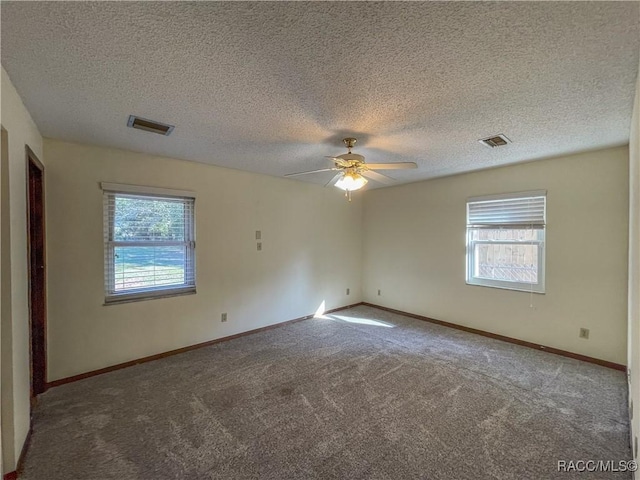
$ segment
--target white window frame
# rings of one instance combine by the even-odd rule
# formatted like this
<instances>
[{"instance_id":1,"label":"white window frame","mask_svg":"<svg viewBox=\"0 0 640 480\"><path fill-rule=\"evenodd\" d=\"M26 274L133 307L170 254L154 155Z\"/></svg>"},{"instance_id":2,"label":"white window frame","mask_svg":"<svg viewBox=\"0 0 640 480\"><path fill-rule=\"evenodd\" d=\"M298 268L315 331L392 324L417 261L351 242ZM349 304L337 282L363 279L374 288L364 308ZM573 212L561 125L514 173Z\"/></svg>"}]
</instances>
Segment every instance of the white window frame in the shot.
<instances>
[{"instance_id":1,"label":"white window frame","mask_svg":"<svg viewBox=\"0 0 640 480\"><path fill-rule=\"evenodd\" d=\"M468 198L466 203L467 215L466 268L466 281L467 285L482 286L541 294L545 294L545 263L546 219L546 191L542 190ZM475 245L494 243L520 245L524 244L531 245L537 245L538 252L537 283L529 282L516 282L484 278L474 276L476 259L475 254ZM538 199L543 198L543 211L541 216L537 214L532 216L530 223L525 220L512 216L506 211L502 220L496 218L478 221L470 220L470 204L492 203L499 206L501 201L516 200ZM533 229L542 233L539 240L516 241L502 240L498 241L484 240L473 240L472 235L475 230L484 228L489 229L510 229L514 230Z\"/></svg>"},{"instance_id":2,"label":"white window frame","mask_svg":"<svg viewBox=\"0 0 640 480\"><path fill-rule=\"evenodd\" d=\"M195 193L187 191L101 182L103 193L104 246L105 268L104 272L105 284L105 305L196 293L195 236ZM114 213L109 207L111 199L116 196L146 199L176 199L184 201L185 205L189 205L191 214L185 216L185 241L113 241ZM186 246L185 273L186 278L184 284L130 289L123 291L115 291L115 248L125 246Z\"/></svg>"}]
</instances>

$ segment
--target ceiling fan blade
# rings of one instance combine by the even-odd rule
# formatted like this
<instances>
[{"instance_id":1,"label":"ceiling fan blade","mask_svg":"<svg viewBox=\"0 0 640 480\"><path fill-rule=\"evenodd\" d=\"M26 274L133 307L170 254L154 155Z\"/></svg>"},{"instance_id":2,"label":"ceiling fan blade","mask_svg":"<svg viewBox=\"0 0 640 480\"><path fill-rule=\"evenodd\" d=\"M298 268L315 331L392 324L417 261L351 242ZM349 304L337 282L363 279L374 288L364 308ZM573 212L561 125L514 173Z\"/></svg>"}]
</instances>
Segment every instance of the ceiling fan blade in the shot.
<instances>
[{"instance_id":1,"label":"ceiling fan blade","mask_svg":"<svg viewBox=\"0 0 640 480\"><path fill-rule=\"evenodd\" d=\"M325 156L325 158L329 158L330 159L335 163L340 166L344 166L347 167L351 164L350 163L338 157L329 156Z\"/></svg>"},{"instance_id":2,"label":"ceiling fan blade","mask_svg":"<svg viewBox=\"0 0 640 480\"><path fill-rule=\"evenodd\" d=\"M343 173L341 172L337 174L330 180L324 185L325 187L332 186L343 176Z\"/></svg>"},{"instance_id":3,"label":"ceiling fan blade","mask_svg":"<svg viewBox=\"0 0 640 480\"><path fill-rule=\"evenodd\" d=\"M330 171L336 170L336 168L325 168L327 169L322 169L310 171L295 173L283 175L286 177L296 176L309 174L321 172Z\"/></svg>"},{"instance_id":4,"label":"ceiling fan blade","mask_svg":"<svg viewBox=\"0 0 640 480\"><path fill-rule=\"evenodd\" d=\"M395 163L391 163L365 164L369 170L374 170L400 169L413 169L417 168L417 164L414 162L399 162Z\"/></svg>"},{"instance_id":5,"label":"ceiling fan blade","mask_svg":"<svg viewBox=\"0 0 640 480\"><path fill-rule=\"evenodd\" d=\"M382 174L372 171L365 170L361 172L361 174L366 177L377 182L385 184L391 184L395 182L395 179L392 178Z\"/></svg>"}]
</instances>

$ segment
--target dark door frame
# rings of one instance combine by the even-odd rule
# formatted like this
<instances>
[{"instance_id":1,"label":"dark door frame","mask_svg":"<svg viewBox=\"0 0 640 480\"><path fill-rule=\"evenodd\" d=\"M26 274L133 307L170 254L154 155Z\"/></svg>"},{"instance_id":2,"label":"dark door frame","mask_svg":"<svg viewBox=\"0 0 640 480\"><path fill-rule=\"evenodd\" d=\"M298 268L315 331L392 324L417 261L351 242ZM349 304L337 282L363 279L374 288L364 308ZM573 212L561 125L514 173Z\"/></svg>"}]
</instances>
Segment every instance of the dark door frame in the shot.
<instances>
[{"instance_id":1,"label":"dark door frame","mask_svg":"<svg viewBox=\"0 0 640 480\"><path fill-rule=\"evenodd\" d=\"M46 357L47 302L46 297L46 251L44 193L44 166L30 148L26 145L27 189L27 227L29 316L30 346L31 401L39 394L45 391L47 386Z\"/></svg>"}]
</instances>

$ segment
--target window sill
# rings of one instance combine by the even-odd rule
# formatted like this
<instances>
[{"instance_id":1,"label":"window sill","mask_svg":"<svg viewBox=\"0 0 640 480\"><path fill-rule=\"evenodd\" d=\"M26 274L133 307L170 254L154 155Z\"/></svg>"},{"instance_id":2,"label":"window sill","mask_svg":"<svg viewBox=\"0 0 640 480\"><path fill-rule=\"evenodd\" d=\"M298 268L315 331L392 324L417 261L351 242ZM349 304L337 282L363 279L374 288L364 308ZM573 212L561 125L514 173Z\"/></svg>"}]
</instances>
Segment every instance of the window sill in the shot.
<instances>
[{"instance_id":1,"label":"window sill","mask_svg":"<svg viewBox=\"0 0 640 480\"><path fill-rule=\"evenodd\" d=\"M470 286L479 287L492 288L504 290L516 291L529 294L533 293L537 295L545 295L546 293L545 291L541 291L533 290L530 288L517 286L513 286L493 285L481 283L473 283L466 281L466 285Z\"/></svg>"},{"instance_id":2,"label":"window sill","mask_svg":"<svg viewBox=\"0 0 640 480\"><path fill-rule=\"evenodd\" d=\"M131 294L123 294L106 299L102 306L110 306L119 304L161 299L189 295L197 294L195 287L194 288L175 290L162 290L154 292Z\"/></svg>"}]
</instances>

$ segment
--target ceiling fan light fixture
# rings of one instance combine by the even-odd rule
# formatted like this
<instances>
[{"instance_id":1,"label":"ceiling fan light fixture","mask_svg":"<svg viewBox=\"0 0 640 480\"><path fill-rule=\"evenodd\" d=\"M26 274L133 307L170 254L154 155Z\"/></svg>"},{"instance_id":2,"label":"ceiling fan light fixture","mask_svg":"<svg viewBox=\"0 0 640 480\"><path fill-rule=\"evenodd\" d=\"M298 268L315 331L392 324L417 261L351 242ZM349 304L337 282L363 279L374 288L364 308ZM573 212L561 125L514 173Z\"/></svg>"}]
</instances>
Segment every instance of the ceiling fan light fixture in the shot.
<instances>
[{"instance_id":1,"label":"ceiling fan light fixture","mask_svg":"<svg viewBox=\"0 0 640 480\"><path fill-rule=\"evenodd\" d=\"M338 180L335 184L336 187L349 192L358 190L368 183L368 180L358 173L346 172L343 177Z\"/></svg>"}]
</instances>

